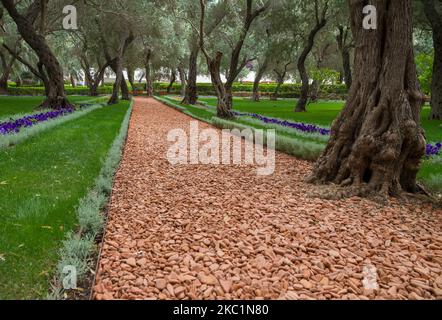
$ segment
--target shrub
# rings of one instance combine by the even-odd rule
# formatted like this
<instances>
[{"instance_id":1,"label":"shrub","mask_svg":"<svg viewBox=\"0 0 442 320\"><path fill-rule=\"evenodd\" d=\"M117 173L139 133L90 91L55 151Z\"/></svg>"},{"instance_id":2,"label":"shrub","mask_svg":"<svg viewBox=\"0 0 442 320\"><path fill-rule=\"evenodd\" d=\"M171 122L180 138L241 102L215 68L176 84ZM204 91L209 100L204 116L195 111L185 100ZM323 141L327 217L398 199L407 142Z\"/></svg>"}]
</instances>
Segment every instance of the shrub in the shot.
<instances>
[{"instance_id":1,"label":"shrub","mask_svg":"<svg viewBox=\"0 0 442 320\"><path fill-rule=\"evenodd\" d=\"M320 87L319 98L332 98L341 100L346 98L347 90L346 86L341 83L336 85L323 85ZM45 88L41 85L34 85L28 86L24 85L19 87L11 85L8 89L8 94L19 96L23 95L36 96L45 94ZM299 98L301 89L301 84L282 84L278 93L280 98ZM242 96L244 97L251 96L253 89L253 84L245 84L235 83L232 88L235 96ZM198 94L201 96L214 96L216 93L211 83L197 83ZM78 86L74 88L66 85L65 89L67 95L89 95L90 93L88 86ZM260 89L261 95L269 97L275 90L277 85L274 83L267 84L265 83L260 85ZM167 95L167 91L168 83L160 82L153 83L154 92L158 95ZM142 95L145 91L145 83L136 83L130 92L135 95ZM98 95L111 94L113 89L112 85L107 85L98 87L97 91ZM181 83L175 83L171 89L171 94L181 94Z\"/></svg>"},{"instance_id":2,"label":"shrub","mask_svg":"<svg viewBox=\"0 0 442 320\"><path fill-rule=\"evenodd\" d=\"M91 255L97 248L95 241L98 234L104 229L105 218L101 211L105 206L112 189L114 176L121 159L127 135L132 109L131 104L121 125L120 130L113 143L104 162L99 175L97 178L93 187L85 197L80 200L77 210L77 216L79 224L79 230L75 233L69 233L60 251L60 257L53 287L53 291L48 298L60 299L63 292L62 283L64 267L69 266L75 267L77 272L78 280L83 280L90 266L90 259Z\"/></svg>"}]
</instances>

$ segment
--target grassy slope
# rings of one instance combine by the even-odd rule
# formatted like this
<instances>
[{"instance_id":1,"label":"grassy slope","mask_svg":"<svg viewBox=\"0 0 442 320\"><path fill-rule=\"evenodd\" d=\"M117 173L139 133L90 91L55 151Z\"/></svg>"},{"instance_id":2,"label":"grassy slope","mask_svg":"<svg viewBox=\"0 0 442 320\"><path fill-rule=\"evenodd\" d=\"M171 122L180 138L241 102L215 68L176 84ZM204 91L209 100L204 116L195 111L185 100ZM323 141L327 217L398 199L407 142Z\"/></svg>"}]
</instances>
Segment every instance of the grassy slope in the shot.
<instances>
[{"instance_id":1,"label":"grassy slope","mask_svg":"<svg viewBox=\"0 0 442 320\"><path fill-rule=\"evenodd\" d=\"M114 139L117 134L129 104L125 102L117 105L96 110L84 117L48 131L0 154L0 255L4 256L4 261L0 260L0 299L44 297L48 291L48 276L53 269L58 257L57 253L66 232L75 226L75 206L93 184L100 171L102 164Z\"/></svg>"}]
</instances>

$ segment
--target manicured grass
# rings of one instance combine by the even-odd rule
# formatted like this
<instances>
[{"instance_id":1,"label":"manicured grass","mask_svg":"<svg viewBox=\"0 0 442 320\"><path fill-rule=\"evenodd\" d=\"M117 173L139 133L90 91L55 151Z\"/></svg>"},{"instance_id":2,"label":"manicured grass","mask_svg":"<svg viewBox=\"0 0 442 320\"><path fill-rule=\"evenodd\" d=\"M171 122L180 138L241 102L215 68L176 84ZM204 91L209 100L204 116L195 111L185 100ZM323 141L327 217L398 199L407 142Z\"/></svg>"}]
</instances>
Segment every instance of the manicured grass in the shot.
<instances>
[{"instance_id":1,"label":"manicured grass","mask_svg":"<svg viewBox=\"0 0 442 320\"><path fill-rule=\"evenodd\" d=\"M98 109L83 117L42 133L14 147L0 153L0 299L20 299L45 297L49 290L49 277L53 274L58 258L58 251L67 232L73 230L77 224L75 212L78 202L94 184L110 147L119 131L123 119L129 106L129 102L123 102L117 105Z\"/></svg>"},{"instance_id":2,"label":"manicured grass","mask_svg":"<svg viewBox=\"0 0 442 320\"><path fill-rule=\"evenodd\" d=\"M247 113L255 113L274 118L284 119L296 122L309 123L316 124L325 127L329 127L342 109L344 102L328 101L321 101L308 106L308 112L302 113L294 113L293 111L296 101L295 99L274 101L264 100L260 102L254 102L247 98L234 98L234 110ZM426 185L431 191L438 192L442 192L442 156L424 160L417 178ZM422 113L422 124L425 130L428 142L433 143L442 142L442 121L432 121L428 120L430 109L429 107L425 107ZM199 118L209 122L214 115L214 111L203 107L186 106L187 111ZM309 135L301 136L294 130L284 130L282 127L277 129L278 135L296 138L298 142L319 142L313 136L309 139ZM266 124L257 122L251 122L249 118L238 117L234 121L238 123L260 129L270 128ZM201 98L200 101L204 102L215 108L217 102L216 98ZM170 101L174 103L180 103L173 97L165 97ZM297 147L302 149L302 145Z\"/></svg>"},{"instance_id":3,"label":"manicured grass","mask_svg":"<svg viewBox=\"0 0 442 320\"><path fill-rule=\"evenodd\" d=\"M16 114L29 113L33 112L38 105L43 101L44 97L39 96L35 97L30 97L0 96L0 119ZM69 100L73 103L80 103L84 101L91 100L97 100L102 99L97 97L77 96L69 96Z\"/></svg>"},{"instance_id":4,"label":"manicured grass","mask_svg":"<svg viewBox=\"0 0 442 320\"><path fill-rule=\"evenodd\" d=\"M329 127L333 121L338 115L344 106L344 102L328 101L322 101L310 104L307 108L308 111L304 113L296 113L293 111L297 101L292 99L288 100L271 101L263 99L261 102L254 102L247 98L234 98L234 109L238 111L261 114L270 117L290 120L298 122L311 123ZM430 107L425 107L422 113L422 125L425 129L428 142L442 142L442 121L428 121L430 111ZM216 106L216 98L203 98L199 100L209 103L209 105Z\"/></svg>"}]
</instances>

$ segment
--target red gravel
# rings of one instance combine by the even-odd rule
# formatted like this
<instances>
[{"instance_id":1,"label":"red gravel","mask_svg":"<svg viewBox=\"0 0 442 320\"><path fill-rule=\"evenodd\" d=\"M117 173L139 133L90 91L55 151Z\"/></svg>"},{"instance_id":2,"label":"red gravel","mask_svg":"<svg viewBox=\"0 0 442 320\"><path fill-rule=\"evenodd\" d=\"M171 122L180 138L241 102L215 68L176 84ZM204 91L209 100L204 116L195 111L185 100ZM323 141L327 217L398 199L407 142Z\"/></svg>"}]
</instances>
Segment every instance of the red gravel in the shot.
<instances>
[{"instance_id":1,"label":"red gravel","mask_svg":"<svg viewBox=\"0 0 442 320\"><path fill-rule=\"evenodd\" d=\"M188 129L191 118L152 99L136 98L127 144L121 167L116 177L107 230L94 291L95 299L362 299L373 298L422 299L442 298L442 212L427 205L402 205L393 199L388 207L357 197L339 201L324 200L308 196L314 187L303 182L311 167L309 163L277 152L275 174L260 178L251 166L170 165L164 156L170 145L166 139L169 130L175 128ZM364 269L375 267L377 271L374 275L379 287L375 290L364 288ZM210 126L204 123L200 123L201 130Z\"/></svg>"}]
</instances>

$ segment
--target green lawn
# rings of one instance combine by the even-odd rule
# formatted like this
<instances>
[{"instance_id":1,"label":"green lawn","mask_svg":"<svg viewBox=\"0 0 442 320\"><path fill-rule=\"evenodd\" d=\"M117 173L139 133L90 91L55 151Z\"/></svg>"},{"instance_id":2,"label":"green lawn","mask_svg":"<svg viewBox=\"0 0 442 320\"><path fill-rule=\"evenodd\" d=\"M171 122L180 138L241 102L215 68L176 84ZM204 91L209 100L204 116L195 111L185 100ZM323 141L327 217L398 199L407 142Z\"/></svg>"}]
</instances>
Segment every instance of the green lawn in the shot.
<instances>
[{"instance_id":1,"label":"green lawn","mask_svg":"<svg viewBox=\"0 0 442 320\"><path fill-rule=\"evenodd\" d=\"M247 98L234 98L234 110L242 112L255 113L275 118L290 120L295 122L312 123L328 128L344 106L344 102L328 101L322 101L315 103L309 105L306 113L297 113L293 112L296 100L292 99L288 100L271 101L263 99L261 102L254 102ZM435 192L442 192L442 155L424 161L418 176L419 180L425 184L429 189ZM442 121L428 121L430 107L425 107L422 114L422 124L426 132L427 140L432 143L442 142ZM214 110L209 110L203 107L185 106L186 109L193 115L203 120L210 121L214 114ZM250 125L256 128L263 129L267 127L258 123L252 125L240 117L234 121L243 124ZM217 102L216 98L201 98L200 101L204 102L215 108ZM292 134L286 130L277 130L278 135L283 135L295 137L296 130ZM307 135L303 136L296 135L296 139L303 141L318 141L311 138ZM167 99L174 103L179 103L179 99L170 95Z\"/></svg>"},{"instance_id":2,"label":"green lawn","mask_svg":"<svg viewBox=\"0 0 442 320\"><path fill-rule=\"evenodd\" d=\"M338 115L344 105L344 102L326 101L321 101L317 103L310 104L307 108L308 111L304 113L297 113L293 112L296 102L295 100L283 100L275 101L263 100L260 102L254 102L247 98L234 98L234 109L238 111L261 114L270 117L290 120L298 122L317 124L323 126L330 127L332 122ZM428 142L442 142L442 121L428 121L430 111L430 107L425 107L422 113L422 124L425 129ZM199 100L209 103L209 105L216 106L216 98L204 98Z\"/></svg>"},{"instance_id":3,"label":"green lawn","mask_svg":"<svg viewBox=\"0 0 442 320\"><path fill-rule=\"evenodd\" d=\"M30 97L26 96L25 97L5 96L0 96L0 119L16 114L29 113L33 112L38 105L43 101L44 97L38 96L34 97ZM96 97L74 96L69 96L69 100L73 103L78 103L89 100L98 100L103 99Z\"/></svg>"},{"instance_id":4,"label":"green lawn","mask_svg":"<svg viewBox=\"0 0 442 320\"><path fill-rule=\"evenodd\" d=\"M67 232L73 229L76 224L75 210L78 202L94 184L110 147L119 131L123 119L129 107L128 101L115 105L98 109L83 117L46 131L14 147L0 153L0 299L21 299L45 297L49 290L49 282L58 258L58 251ZM38 98L2 98L1 102L8 101L20 106L21 112L33 109L25 104L38 102Z\"/></svg>"}]
</instances>

